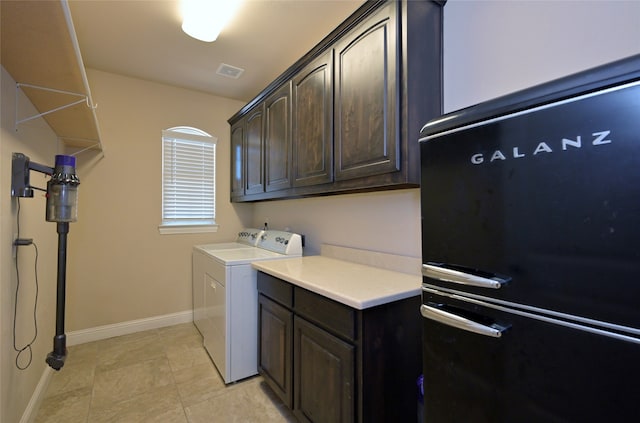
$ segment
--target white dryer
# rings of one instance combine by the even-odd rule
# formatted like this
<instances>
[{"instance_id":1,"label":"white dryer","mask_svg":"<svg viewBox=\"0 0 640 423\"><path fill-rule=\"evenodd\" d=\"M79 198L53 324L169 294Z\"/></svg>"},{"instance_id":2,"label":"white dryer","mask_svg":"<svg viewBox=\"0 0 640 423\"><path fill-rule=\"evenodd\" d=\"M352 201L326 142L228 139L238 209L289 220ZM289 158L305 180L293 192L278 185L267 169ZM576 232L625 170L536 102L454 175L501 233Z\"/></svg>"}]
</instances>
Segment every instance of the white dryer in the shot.
<instances>
[{"instance_id":1,"label":"white dryer","mask_svg":"<svg viewBox=\"0 0 640 423\"><path fill-rule=\"evenodd\" d=\"M205 316L204 313L204 306L205 284L203 284L202 277L205 271L204 267L206 263L202 260L196 260L195 253L192 258L193 310L193 322L202 334ZM257 245L264 230L251 228L247 228L239 232L234 242L216 243L201 245L194 247L194 251L198 250L207 253L211 253L215 251L237 249L249 249L253 248Z\"/></svg>"},{"instance_id":2,"label":"white dryer","mask_svg":"<svg viewBox=\"0 0 640 423\"><path fill-rule=\"evenodd\" d=\"M194 274L194 286L198 284L196 278L204 287L204 312L199 327L204 339L204 345L226 384L257 374L258 350L258 330L257 326L258 316L257 272L250 264L255 261L283 259L302 255L302 241L300 235L288 232L268 230L261 234L256 247L250 248L208 250L195 246L194 251L193 265L204 270Z\"/></svg>"},{"instance_id":3,"label":"white dryer","mask_svg":"<svg viewBox=\"0 0 640 423\"><path fill-rule=\"evenodd\" d=\"M257 246L261 236L265 231L261 229L248 228L238 232L236 240L232 242L206 244L197 246L198 248L209 251L237 249L242 248L249 248Z\"/></svg>"}]
</instances>

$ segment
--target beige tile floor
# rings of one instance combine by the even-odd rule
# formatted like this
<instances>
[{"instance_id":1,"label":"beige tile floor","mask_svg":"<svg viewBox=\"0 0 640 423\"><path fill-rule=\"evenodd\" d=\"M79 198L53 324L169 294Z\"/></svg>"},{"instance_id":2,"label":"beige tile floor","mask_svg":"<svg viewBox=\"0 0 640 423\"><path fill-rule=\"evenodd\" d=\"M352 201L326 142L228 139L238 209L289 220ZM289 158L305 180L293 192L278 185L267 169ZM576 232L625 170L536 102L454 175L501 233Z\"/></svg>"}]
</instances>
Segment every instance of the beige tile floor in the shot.
<instances>
[{"instance_id":1,"label":"beige tile floor","mask_svg":"<svg viewBox=\"0 0 640 423\"><path fill-rule=\"evenodd\" d=\"M39 423L141 423L145 422L166 423L252 422L296 422L295 418L269 390L260 376L253 377L226 387L202 345L202 338L193 324L189 323L69 347L69 353L62 371L54 373L35 421Z\"/></svg>"}]
</instances>

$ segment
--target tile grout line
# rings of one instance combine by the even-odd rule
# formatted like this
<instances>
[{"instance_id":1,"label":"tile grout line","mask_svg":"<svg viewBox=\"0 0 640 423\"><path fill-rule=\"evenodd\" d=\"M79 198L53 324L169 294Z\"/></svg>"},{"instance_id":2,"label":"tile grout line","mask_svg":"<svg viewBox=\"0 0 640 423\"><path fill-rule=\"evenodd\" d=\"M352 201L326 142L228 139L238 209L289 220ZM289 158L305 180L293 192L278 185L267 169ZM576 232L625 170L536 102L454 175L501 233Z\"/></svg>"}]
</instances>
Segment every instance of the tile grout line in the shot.
<instances>
[{"instance_id":1,"label":"tile grout line","mask_svg":"<svg viewBox=\"0 0 640 423\"><path fill-rule=\"evenodd\" d=\"M169 364L169 368L171 373L171 378L173 382L173 386L177 394L177 396L180 402L185 419L186 422L189 423L190 421L182 396L179 391L178 386L175 375L175 369L171 366L171 362L167 351L166 344L163 343L163 352L166 359Z\"/></svg>"},{"instance_id":2,"label":"tile grout line","mask_svg":"<svg viewBox=\"0 0 640 423\"><path fill-rule=\"evenodd\" d=\"M91 393L87 410L87 413L85 423L89 423L94 395L95 381L97 365L98 357L97 359L98 353L99 352L96 352L96 356L93 361L92 377L91 384Z\"/></svg>"}]
</instances>

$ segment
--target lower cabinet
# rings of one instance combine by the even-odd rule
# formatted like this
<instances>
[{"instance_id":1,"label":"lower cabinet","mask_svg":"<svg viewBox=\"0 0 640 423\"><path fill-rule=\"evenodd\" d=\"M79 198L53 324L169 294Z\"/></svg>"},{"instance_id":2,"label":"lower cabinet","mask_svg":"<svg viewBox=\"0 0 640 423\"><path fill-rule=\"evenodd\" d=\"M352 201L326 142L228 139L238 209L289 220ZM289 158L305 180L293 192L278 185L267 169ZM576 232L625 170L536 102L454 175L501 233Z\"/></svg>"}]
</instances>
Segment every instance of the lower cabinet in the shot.
<instances>
[{"instance_id":1,"label":"lower cabinet","mask_svg":"<svg viewBox=\"0 0 640 423\"><path fill-rule=\"evenodd\" d=\"M328 423L351 422L408 422L417 420L417 396L416 381L421 372L421 339L419 309L421 297L417 296L362 310L358 310L264 273L258 271L259 311L259 372L270 387L294 413L300 422Z\"/></svg>"},{"instance_id":2,"label":"lower cabinet","mask_svg":"<svg viewBox=\"0 0 640 423\"><path fill-rule=\"evenodd\" d=\"M268 381L270 386L287 407L292 408L292 382L291 377L292 363L291 359L292 355L293 313L288 309L271 300L263 295L259 295L259 362L258 366L259 372Z\"/></svg>"},{"instance_id":3,"label":"lower cabinet","mask_svg":"<svg viewBox=\"0 0 640 423\"><path fill-rule=\"evenodd\" d=\"M294 322L294 413L301 422L354 422L355 360L354 353L355 347L300 317L296 316Z\"/></svg>"}]
</instances>

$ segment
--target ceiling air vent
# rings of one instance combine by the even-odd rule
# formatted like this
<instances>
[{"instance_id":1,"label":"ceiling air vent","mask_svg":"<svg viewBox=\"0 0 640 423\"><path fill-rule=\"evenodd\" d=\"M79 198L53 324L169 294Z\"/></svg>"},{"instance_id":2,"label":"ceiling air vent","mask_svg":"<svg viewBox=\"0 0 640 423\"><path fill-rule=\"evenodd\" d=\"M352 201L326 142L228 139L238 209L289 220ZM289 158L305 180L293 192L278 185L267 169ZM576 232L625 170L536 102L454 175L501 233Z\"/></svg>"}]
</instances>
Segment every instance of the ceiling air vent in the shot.
<instances>
[{"instance_id":1,"label":"ceiling air vent","mask_svg":"<svg viewBox=\"0 0 640 423\"><path fill-rule=\"evenodd\" d=\"M223 63L218 67L216 73L219 75L234 79L238 79L242 74L244 71L244 69L236 67Z\"/></svg>"}]
</instances>

